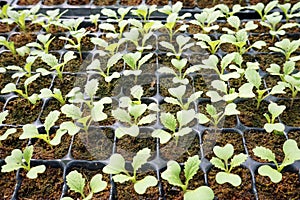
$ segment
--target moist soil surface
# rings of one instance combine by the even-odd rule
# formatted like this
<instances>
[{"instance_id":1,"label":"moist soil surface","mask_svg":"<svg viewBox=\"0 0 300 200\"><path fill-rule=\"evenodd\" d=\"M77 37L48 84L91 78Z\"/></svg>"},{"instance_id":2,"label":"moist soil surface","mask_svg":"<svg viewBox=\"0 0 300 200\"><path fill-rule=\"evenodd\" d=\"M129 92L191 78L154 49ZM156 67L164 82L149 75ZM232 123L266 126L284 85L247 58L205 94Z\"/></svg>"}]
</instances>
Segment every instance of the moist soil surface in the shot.
<instances>
[{"instance_id":1,"label":"moist soil surface","mask_svg":"<svg viewBox=\"0 0 300 200\"><path fill-rule=\"evenodd\" d=\"M0 189L1 187L0 194L0 198L4 200L10 200L12 197L16 183L16 175L15 170L14 172L4 173L0 173Z\"/></svg>"}]
</instances>

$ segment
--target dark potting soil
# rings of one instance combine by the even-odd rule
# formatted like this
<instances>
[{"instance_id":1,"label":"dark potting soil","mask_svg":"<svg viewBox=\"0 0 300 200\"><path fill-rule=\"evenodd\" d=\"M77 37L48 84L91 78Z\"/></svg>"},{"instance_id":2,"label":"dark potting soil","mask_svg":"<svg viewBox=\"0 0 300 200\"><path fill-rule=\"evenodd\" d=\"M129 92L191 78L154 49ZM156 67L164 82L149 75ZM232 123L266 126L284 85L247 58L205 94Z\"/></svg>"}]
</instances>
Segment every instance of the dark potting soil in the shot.
<instances>
[{"instance_id":1,"label":"dark potting soil","mask_svg":"<svg viewBox=\"0 0 300 200\"><path fill-rule=\"evenodd\" d=\"M286 99L284 100L280 100L276 103L279 105L285 105L286 107L286 108L280 116L281 121L286 125L296 127L300 127L300 118L299 114L300 104L300 99L295 99L292 104L292 100L290 99Z\"/></svg>"},{"instance_id":2,"label":"dark potting soil","mask_svg":"<svg viewBox=\"0 0 300 200\"><path fill-rule=\"evenodd\" d=\"M15 172L4 173L0 173L0 189L1 187L0 194L0 198L4 200L10 200L12 197L16 183L16 172L14 171Z\"/></svg>"},{"instance_id":3,"label":"dark potting soil","mask_svg":"<svg viewBox=\"0 0 300 200\"><path fill-rule=\"evenodd\" d=\"M116 2L116 0L94 0L93 3L98 6L114 5Z\"/></svg>"},{"instance_id":4,"label":"dark potting soil","mask_svg":"<svg viewBox=\"0 0 300 200\"><path fill-rule=\"evenodd\" d=\"M43 4L48 6L57 5L63 4L65 1L66 0L44 0L43 3Z\"/></svg>"},{"instance_id":5,"label":"dark potting soil","mask_svg":"<svg viewBox=\"0 0 300 200\"><path fill-rule=\"evenodd\" d=\"M6 67L10 65L24 66L24 65L26 62L26 56L22 57L18 55L14 55L10 52L2 52L0 55L0 67ZM2 75L1 73L0 76Z\"/></svg>"},{"instance_id":6,"label":"dark potting soil","mask_svg":"<svg viewBox=\"0 0 300 200\"><path fill-rule=\"evenodd\" d=\"M47 167L45 172L37 175L39 176L35 179L30 179L26 177L26 174L23 170L21 173L22 181L20 190L18 192L18 199L20 199L25 200L29 198L32 199L50 199L55 200L60 198L62 191L64 181L63 180L63 170L59 168Z\"/></svg>"},{"instance_id":7,"label":"dark potting soil","mask_svg":"<svg viewBox=\"0 0 300 200\"><path fill-rule=\"evenodd\" d=\"M230 200L237 199L250 200L255 199L255 197L252 191L251 175L249 170L241 167L234 168L230 173L237 174L241 177L242 181L241 185L235 187L228 183L220 184L217 183L215 178L217 173L220 171L214 167L209 171L208 176L208 182L210 187L214 192L216 198L220 200L222 199L227 200L232 199Z\"/></svg>"},{"instance_id":8,"label":"dark potting soil","mask_svg":"<svg viewBox=\"0 0 300 200\"><path fill-rule=\"evenodd\" d=\"M146 0L146 4L150 5L154 5L161 6L168 5L168 0Z\"/></svg>"},{"instance_id":9,"label":"dark potting soil","mask_svg":"<svg viewBox=\"0 0 300 200\"><path fill-rule=\"evenodd\" d=\"M209 8L219 4L224 4L230 7L230 9L233 5L238 4L242 5L243 6L247 5L246 2L246 0L217 0L214 1L210 0L198 0L198 6L201 8Z\"/></svg>"},{"instance_id":10,"label":"dark potting soil","mask_svg":"<svg viewBox=\"0 0 300 200\"><path fill-rule=\"evenodd\" d=\"M67 3L71 5L85 5L90 3L90 0L68 0Z\"/></svg>"},{"instance_id":11,"label":"dark potting soil","mask_svg":"<svg viewBox=\"0 0 300 200\"><path fill-rule=\"evenodd\" d=\"M34 81L30 84L28 86L28 96L30 96L35 93L38 94L39 94L39 91L44 88L49 88L51 84L52 80L52 76L50 75L46 76L41 76L39 77ZM25 94L24 83L27 79L27 77L23 77L18 81L17 88L23 91Z\"/></svg>"},{"instance_id":12,"label":"dark potting soil","mask_svg":"<svg viewBox=\"0 0 300 200\"><path fill-rule=\"evenodd\" d=\"M38 3L40 1L38 0L19 0L17 4L20 5L34 5Z\"/></svg>"},{"instance_id":13,"label":"dark potting soil","mask_svg":"<svg viewBox=\"0 0 300 200\"><path fill-rule=\"evenodd\" d=\"M259 158L254 155L253 150L255 147L260 146L270 149L275 155L277 162L282 162L284 158L284 154L282 148L283 148L283 144L286 140L285 136L279 135L277 135L273 133L262 132L251 130L244 133L246 144L247 150L248 148L249 155L252 159L257 161L260 162L266 162L268 161Z\"/></svg>"},{"instance_id":14,"label":"dark potting soil","mask_svg":"<svg viewBox=\"0 0 300 200\"><path fill-rule=\"evenodd\" d=\"M138 5L142 3L142 0L120 0L120 4L123 5L130 6L134 6Z\"/></svg>"},{"instance_id":15,"label":"dark potting soil","mask_svg":"<svg viewBox=\"0 0 300 200\"><path fill-rule=\"evenodd\" d=\"M24 46L28 43L33 42L37 41L36 40L37 35L33 33L27 32L20 32L22 33L17 33L10 36L9 41L15 42L14 43L15 47L18 48Z\"/></svg>"}]
</instances>

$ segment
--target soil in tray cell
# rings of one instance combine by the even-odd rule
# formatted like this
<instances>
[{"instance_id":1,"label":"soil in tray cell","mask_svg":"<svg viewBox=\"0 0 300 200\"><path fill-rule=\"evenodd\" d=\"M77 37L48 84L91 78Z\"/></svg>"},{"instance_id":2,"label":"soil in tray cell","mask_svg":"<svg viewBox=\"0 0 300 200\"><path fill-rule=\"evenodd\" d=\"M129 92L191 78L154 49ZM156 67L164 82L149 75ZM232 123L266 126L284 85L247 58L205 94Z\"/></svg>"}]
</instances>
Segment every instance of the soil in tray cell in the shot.
<instances>
[{"instance_id":1,"label":"soil in tray cell","mask_svg":"<svg viewBox=\"0 0 300 200\"><path fill-rule=\"evenodd\" d=\"M40 1L38 0L19 0L17 4L20 5L26 6L27 5L34 5L38 3Z\"/></svg>"},{"instance_id":2,"label":"soil in tray cell","mask_svg":"<svg viewBox=\"0 0 300 200\"><path fill-rule=\"evenodd\" d=\"M0 189L1 187L0 194L0 199L5 200L10 200L12 197L16 183L16 171L12 171L14 172L4 173L0 173Z\"/></svg>"},{"instance_id":3,"label":"soil in tray cell","mask_svg":"<svg viewBox=\"0 0 300 200\"><path fill-rule=\"evenodd\" d=\"M281 66L283 65L285 61L285 57L282 55L277 53L274 53L270 54L259 54L255 56L255 59L260 63L260 67L263 71L267 71L265 70L270 67L271 64L275 63Z\"/></svg>"},{"instance_id":4,"label":"soil in tray cell","mask_svg":"<svg viewBox=\"0 0 300 200\"><path fill-rule=\"evenodd\" d=\"M142 0L120 0L120 4L122 5L129 6L136 6L142 3Z\"/></svg>"},{"instance_id":5,"label":"soil in tray cell","mask_svg":"<svg viewBox=\"0 0 300 200\"><path fill-rule=\"evenodd\" d=\"M126 161L132 161L132 159L136 154L136 153L144 148L149 148L151 151L151 156L148 160L148 161L153 160L156 154L156 139L152 137L151 138L152 129L140 129L140 133L137 137L133 137L128 135L126 135L117 140L116 145L116 152L122 155Z\"/></svg>"},{"instance_id":6,"label":"soil in tray cell","mask_svg":"<svg viewBox=\"0 0 300 200\"><path fill-rule=\"evenodd\" d=\"M215 197L220 200L232 200L236 199L251 200L255 199L255 197L252 191L252 184L250 171L239 166L240 167L234 168L231 172L231 173L239 175L241 177L242 181L241 185L235 187L228 183L220 184L217 183L215 178L217 173L221 171L220 170L214 167L208 172L208 183L211 189L214 191Z\"/></svg>"},{"instance_id":7,"label":"soil in tray cell","mask_svg":"<svg viewBox=\"0 0 300 200\"><path fill-rule=\"evenodd\" d=\"M117 0L94 0L93 3L98 6L103 6L112 5L116 4Z\"/></svg>"},{"instance_id":8,"label":"soil in tray cell","mask_svg":"<svg viewBox=\"0 0 300 200\"><path fill-rule=\"evenodd\" d=\"M161 6L168 5L168 0L146 0L146 4L150 5L154 5Z\"/></svg>"},{"instance_id":9,"label":"soil in tray cell","mask_svg":"<svg viewBox=\"0 0 300 200\"><path fill-rule=\"evenodd\" d=\"M18 55L14 55L10 52L2 52L0 55L0 67L6 67L10 65L24 66L24 65L26 62L26 56L22 57ZM2 80L1 78L0 80Z\"/></svg>"},{"instance_id":10,"label":"soil in tray cell","mask_svg":"<svg viewBox=\"0 0 300 200\"><path fill-rule=\"evenodd\" d=\"M15 83L16 81L16 79L12 79L11 76L13 74L9 74L7 73L5 74L0 74L0 91L9 83Z\"/></svg>"},{"instance_id":11,"label":"soil in tray cell","mask_svg":"<svg viewBox=\"0 0 300 200\"><path fill-rule=\"evenodd\" d=\"M75 6L81 5L85 5L90 3L90 0L68 0L67 3L71 5L77 5Z\"/></svg>"},{"instance_id":12,"label":"soil in tray cell","mask_svg":"<svg viewBox=\"0 0 300 200\"><path fill-rule=\"evenodd\" d=\"M8 156L11 155L12 150L17 149L21 149L25 148L28 142L28 140L20 140L19 137L22 133L22 129L18 128L16 132L8 136L8 138L0 143L0 159L4 159ZM4 134L9 128L10 127L1 127L0 130L0 136Z\"/></svg>"},{"instance_id":13,"label":"soil in tray cell","mask_svg":"<svg viewBox=\"0 0 300 200\"><path fill-rule=\"evenodd\" d=\"M257 101L255 100L246 100L237 103L237 110L241 111L240 112L239 116L238 114L239 119L243 125L250 127L264 128L263 127L266 122L267 124L267 121L265 117L263 115L264 113L268 113L268 102L262 101L259 107L259 109L256 109L257 105Z\"/></svg>"},{"instance_id":14,"label":"soil in tray cell","mask_svg":"<svg viewBox=\"0 0 300 200\"><path fill-rule=\"evenodd\" d=\"M159 92L161 96L166 97L170 97L170 94L168 90L170 88L176 88L183 84L178 83L174 83L173 80L174 76L162 76L164 77L160 77L159 82ZM189 84L186 85L186 91L184 96L183 97L183 98L187 98L190 97L191 94L193 94L192 87L192 79L189 77L187 77L189 81Z\"/></svg>"},{"instance_id":15,"label":"soil in tray cell","mask_svg":"<svg viewBox=\"0 0 300 200\"><path fill-rule=\"evenodd\" d=\"M102 174L102 181L108 182L107 183L107 187L102 191L98 193L93 194L93 196L92 200L108 200L110 195L110 188L111 188L109 175L108 174L104 174L101 169L96 170L92 170L84 168L74 167L72 167L68 169L68 173L74 170L76 170L83 175L83 178L86 179L84 190L84 194L87 195L90 193L89 183L93 176L94 176L97 174ZM78 193L73 192L75 191L68 190L64 196L65 197L70 197L74 199L80 199L81 197L82 196Z\"/></svg>"},{"instance_id":16,"label":"soil in tray cell","mask_svg":"<svg viewBox=\"0 0 300 200\"><path fill-rule=\"evenodd\" d=\"M121 200L136 199L159 199L160 195L159 194L159 190L158 186L150 187L148 188L144 194L140 195L134 190L134 186L132 182L130 181L128 181L121 184L122 183L116 183L116 190L117 196L116 194L117 199ZM143 171L137 173L137 180L140 180L144 178L149 175L156 177L156 173L153 171ZM154 169L149 169L152 170Z\"/></svg>"},{"instance_id":17,"label":"soil in tray cell","mask_svg":"<svg viewBox=\"0 0 300 200\"><path fill-rule=\"evenodd\" d=\"M160 152L161 158L167 161L172 160L174 160L181 163L185 162L190 156L199 155L200 157L200 145L199 138L197 133L193 131L193 132L190 133L184 136L179 137L177 145L175 139L173 138L168 142L165 144L160 144Z\"/></svg>"},{"instance_id":18,"label":"soil in tray cell","mask_svg":"<svg viewBox=\"0 0 300 200\"><path fill-rule=\"evenodd\" d=\"M205 157L210 160L211 158L215 156L213 152L213 147L216 146L224 147L227 144L232 144L234 148L234 154L245 153L245 150L243 144L242 135L236 132L221 132L217 130L207 130L203 132L202 142L203 144L203 149L204 157Z\"/></svg>"},{"instance_id":19,"label":"soil in tray cell","mask_svg":"<svg viewBox=\"0 0 300 200\"><path fill-rule=\"evenodd\" d=\"M294 130L296 131L292 131L288 132L288 138L290 139L294 139L297 143L298 147L300 147L300 131L298 130Z\"/></svg>"},{"instance_id":20,"label":"soil in tray cell","mask_svg":"<svg viewBox=\"0 0 300 200\"><path fill-rule=\"evenodd\" d=\"M24 46L28 43L33 42L37 41L36 40L37 35L33 33L27 32L23 32L25 33L20 33L12 34L14 35L10 36L9 41L10 41L14 42L15 48L18 48Z\"/></svg>"},{"instance_id":21,"label":"soil in tray cell","mask_svg":"<svg viewBox=\"0 0 300 200\"><path fill-rule=\"evenodd\" d=\"M289 126L296 127L300 127L300 115L299 111L300 107L300 99L295 99L292 105L292 101L291 99L287 99L285 100L280 100L276 103L279 105L285 105L286 107L286 108L280 116L280 118L284 124Z\"/></svg>"},{"instance_id":22,"label":"soil in tray cell","mask_svg":"<svg viewBox=\"0 0 300 200\"><path fill-rule=\"evenodd\" d=\"M241 6L245 6L247 5L246 0L217 0L196 0L198 3L198 7L203 8L213 7L214 6L220 4L225 4L231 8L232 6L236 4L240 4Z\"/></svg>"},{"instance_id":23,"label":"soil in tray cell","mask_svg":"<svg viewBox=\"0 0 300 200\"><path fill-rule=\"evenodd\" d=\"M9 101L5 109L9 111L9 116L8 114L6 122L7 124L18 125L30 124L37 120L37 119L42 107L42 101L38 101L35 105L32 104L27 100L23 98L19 97L13 99Z\"/></svg>"},{"instance_id":24,"label":"soil in tray cell","mask_svg":"<svg viewBox=\"0 0 300 200\"><path fill-rule=\"evenodd\" d=\"M64 96L70 92L74 87L80 87L83 93L84 87L84 86L86 83L87 78L86 75L79 74L75 75L67 74L63 74L63 79L56 77L54 81L53 88L60 89L62 93L63 97Z\"/></svg>"},{"instance_id":25,"label":"soil in tray cell","mask_svg":"<svg viewBox=\"0 0 300 200\"><path fill-rule=\"evenodd\" d=\"M273 183L271 182L269 177L263 176L257 174L255 177L256 183L256 187L258 194L258 199L271 200L293 199L300 199L300 184L299 177L297 173L287 172L283 172L282 175L282 180L278 183Z\"/></svg>"},{"instance_id":26,"label":"soil in tray cell","mask_svg":"<svg viewBox=\"0 0 300 200\"><path fill-rule=\"evenodd\" d=\"M15 24L11 24L0 22L0 33L7 33L13 30L13 29L16 25Z\"/></svg>"},{"instance_id":27,"label":"soil in tray cell","mask_svg":"<svg viewBox=\"0 0 300 200\"><path fill-rule=\"evenodd\" d=\"M62 195L63 183L64 183L63 178L63 170L59 168L55 168L48 166L47 166L45 172L37 175L39 176L35 179L30 179L26 177L26 172L22 171L20 175L21 175L22 181L21 186L18 192L18 199L22 200L31 199L49 199L49 197L51 197L50 199L60 199L61 193Z\"/></svg>"},{"instance_id":28,"label":"soil in tray cell","mask_svg":"<svg viewBox=\"0 0 300 200\"><path fill-rule=\"evenodd\" d=\"M253 150L255 147L260 146L267 148L268 148L275 154L277 162L282 162L284 158L284 154L282 149L283 145L286 140L285 136L281 135L277 135L273 133L261 132L252 130L244 133L244 135L246 142L246 146L248 150L249 154L249 155L252 159L257 161L260 162L266 162L268 161L259 158L254 155Z\"/></svg>"},{"instance_id":29,"label":"soil in tray cell","mask_svg":"<svg viewBox=\"0 0 300 200\"><path fill-rule=\"evenodd\" d=\"M35 93L38 94L39 94L41 89L45 88L49 88L51 84L52 80L52 76L50 75L46 76L41 76L39 77L33 82L28 85L28 96L30 96ZM17 89L19 89L25 92L24 85L24 84L27 79L27 77L21 77L17 85Z\"/></svg>"},{"instance_id":30,"label":"soil in tray cell","mask_svg":"<svg viewBox=\"0 0 300 200\"><path fill-rule=\"evenodd\" d=\"M109 158L112 153L114 138L114 134L113 129L106 128L104 129L90 129L88 133L83 132L83 131L75 135L74 141L72 147L71 153L74 159L81 160L104 160Z\"/></svg>"},{"instance_id":31,"label":"soil in tray cell","mask_svg":"<svg viewBox=\"0 0 300 200\"><path fill-rule=\"evenodd\" d=\"M65 1L66 0L44 0L43 3L43 4L48 6L57 5L63 4Z\"/></svg>"}]
</instances>

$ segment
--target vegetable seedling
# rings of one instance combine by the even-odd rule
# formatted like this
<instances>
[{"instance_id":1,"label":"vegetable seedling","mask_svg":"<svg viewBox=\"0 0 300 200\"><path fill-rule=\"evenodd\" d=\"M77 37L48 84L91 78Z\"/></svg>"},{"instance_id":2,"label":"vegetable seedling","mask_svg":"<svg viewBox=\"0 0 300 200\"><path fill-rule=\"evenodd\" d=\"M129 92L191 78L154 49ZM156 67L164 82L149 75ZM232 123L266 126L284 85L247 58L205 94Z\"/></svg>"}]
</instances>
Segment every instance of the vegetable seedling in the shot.
<instances>
[{"instance_id":1,"label":"vegetable seedling","mask_svg":"<svg viewBox=\"0 0 300 200\"><path fill-rule=\"evenodd\" d=\"M195 38L200 41L195 44L198 45L202 48L204 49L208 49L211 54L217 54L215 53L219 50L221 43L222 45L222 41L220 40L212 40L209 35L203 34L197 33L199 34L194 34L194 38Z\"/></svg>"},{"instance_id":2,"label":"vegetable seedling","mask_svg":"<svg viewBox=\"0 0 300 200\"><path fill-rule=\"evenodd\" d=\"M107 174L111 174L114 176L112 177L114 182L123 183L127 181L131 181L134 185L134 190L139 194L144 194L149 187L153 187L157 185L158 181L157 180L154 176L148 175L142 179L141 180L137 180L137 171L145 164L146 164L151 155L150 153L151 149L145 148L141 150L137 152L137 153L133 158L131 165L133 169L133 175L130 174L125 168L125 159L119 154L114 154L110 157L109 164L103 168L103 172Z\"/></svg>"},{"instance_id":3,"label":"vegetable seedling","mask_svg":"<svg viewBox=\"0 0 300 200\"><path fill-rule=\"evenodd\" d=\"M201 162L198 155L194 155L196 156L189 157L185 163L184 164L184 175L185 179L184 184L182 181L180 177L181 172L181 168L179 164L175 161L172 160L167 162L167 168L161 175L162 178L166 180L169 184L180 187L183 190L184 194L184 200L193 200L198 198L201 197L201 200L210 200L214 199L214 194L212 189L207 186L201 186L193 190L189 190L188 187L189 181L193 179L193 178L197 173L199 169L200 163Z\"/></svg>"},{"instance_id":4,"label":"vegetable seedling","mask_svg":"<svg viewBox=\"0 0 300 200\"><path fill-rule=\"evenodd\" d=\"M271 1L266 5L265 5L262 3L258 3L249 7L249 9L252 9L256 11L260 16L262 21L265 21L266 19L266 17L270 11L278 5L278 1L276 0L275 1Z\"/></svg>"},{"instance_id":5,"label":"vegetable seedling","mask_svg":"<svg viewBox=\"0 0 300 200\"><path fill-rule=\"evenodd\" d=\"M132 53L124 54L122 58L123 58L124 62L132 69L128 70L124 70L123 75L124 73L124 76L134 75L136 78L137 81L137 76L138 76L142 73L141 66L145 64L153 55L153 53L150 53L142 57L142 53L140 52L134 52L136 53Z\"/></svg>"},{"instance_id":6,"label":"vegetable seedling","mask_svg":"<svg viewBox=\"0 0 300 200\"><path fill-rule=\"evenodd\" d=\"M268 106L268 110L271 115L271 116L267 113L264 114L264 117L267 119L267 123L264 125L264 129L269 133L273 132L273 130L275 134L283 135L283 130L284 132L285 126L281 123L275 123L275 119L285 110L286 106L282 105L280 105L280 106L273 102L271 102Z\"/></svg>"},{"instance_id":7,"label":"vegetable seedling","mask_svg":"<svg viewBox=\"0 0 300 200\"><path fill-rule=\"evenodd\" d=\"M30 49L28 47L24 46L16 49L14 43L14 42L6 40L6 38L2 36L0 36L0 45L2 45L6 47L13 55L19 55L23 57L24 56L26 55L24 54L28 54L30 53Z\"/></svg>"},{"instance_id":8,"label":"vegetable seedling","mask_svg":"<svg viewBox=\"0 0 300 200\"><path fill-rule=\"evenodd\" d=\"M51 34L44 35L40 34L36 36L38 37L37 38L38 42L32 42L25 45L28 47L33 47L39 49L37 50L31 51L31 54L34 55L42 56L43 53L48 54L49 52L49 47L51 43L55 38L56 37L52 37L51 39ZM41 43L38 43L39 42Z\"/></svg>"},{"instance_id":9,"label":"vegetable seedling","mask_svg":"<svg viewBox=\"0 0 300 200\"><path fill-rule=\"evenodd\" d=\"M284 142L283 147L283 151L285 155L284 159L280 165L278 163L275 158L275 154L269 149L261 146L255 147L253 150L254 155L260 158L274 163L275 165L275 169L268 165L263 165L258 168L258 172L260 175L269 177L272 182L275 183L279 183L282 179L282 175L281 173L284 168L285 167L292 164L297 160L300 160L300 151L295 140L291 139L289 139Z\"/></svg>"},{"instance_id":10,"label":"vegetable seedling","mask_svg":"<svg viewBox=\"0 0 300 200\"><path fill-rule=\"evenodd\" d=\"M31 68L33 64L37 58L37 56L28 56L26 59L26 65L25 63L24 67L14 66L16 65L7 66L6 69L8 70L15 71L15 73L11 76L13 79L18 78L25 76L28 78L32 76L32 70Z\"/></svg>"},{"instance_id":11,"label":"vegetable seedling","mask_svg":"<svg viewBox=\"0 0 300 200\"><path fill-rule=\"evenodd\" d=\"M66 101L62 94L60 89L55 88L54 87L53 92L49 89L48 88L44 88L40 90L39 98L41 99L44 98L54 98L59 101L61 105L65 105L66 103Z\"/></svg>"},{"instance_id":12,"label":"vegetable seedling","mask_svg":"<svg viewBox=\"0 0 300 200\"><path fill-rule=\"evenodd\" d=\"M213 157L210 161L215 167L222 170L222 172L218 172L216 175L216 180L218 184L221 184L228 183L236 187L240 185L242 181L240 176L236 174L231 173L232 169L239 166L247 160L248 156L245 154L241 153L233 156L234 152L234 147L230 144L226 144L224 147L216 146L213 149L214 154L218 157ZM229 166L229 162L228 162L231 157L233 158L230 161L230 168Z\"/></svg>"},{"instance_id":13,"label":"vegetable seedling","mask_svg":"<svg viewBox=\"0 0 300 200\"><path fill-rule=\"evenodd\" d=\"M72 171L66 176L66 182L69 189L77 193L79 193L84 200L92 199L94 194L98 193L106 189L107 186L107 182L103 181L102 178L102 174L97 174L92 177L89 184L89 191L90 191L88 195L85 194L86 181L85 177L84 179L81 173L80 173L76 170ZM60 200L73 200L73 198L69 197L64 197Z\"/></svg>"},{"instance_id":14,"label":"vegetable seedling","mask_svg":"<svg viewBox=\"0 0 300 200\"><path fill-rule=\"evenodd\" d=\"M291 57L292 53L294 53L300 46L300 39L296 40L294 40L290 41L290 40L286 38L280 41L275 43L275 47L269 47L270 50L276 52L282 53L285 57L286 61L293 61L295 62L300 60L300 56L295 56Z\"/></svg>"},{"instance_id":15,"label":"vegetable seedling","mask_svg":"<svg viewBox=\"0 0 300 200\"><path fill-rule=\"evenodd\" d=\"M23 169L28 172L27 173L26 176L31 179L36 179L39 173L43 173L46 169L45 165L40 165L33 167L31 167L31 165L30 161L32 157L33 153L34 150L32 145L26 147L22 153L22 151L18 149L14 149L12 152L10 156L8 156L5 158L5 162L6 164L2 166L1 172L11 172L15 170L22 169Z\"/></svg>"}]
</instances>

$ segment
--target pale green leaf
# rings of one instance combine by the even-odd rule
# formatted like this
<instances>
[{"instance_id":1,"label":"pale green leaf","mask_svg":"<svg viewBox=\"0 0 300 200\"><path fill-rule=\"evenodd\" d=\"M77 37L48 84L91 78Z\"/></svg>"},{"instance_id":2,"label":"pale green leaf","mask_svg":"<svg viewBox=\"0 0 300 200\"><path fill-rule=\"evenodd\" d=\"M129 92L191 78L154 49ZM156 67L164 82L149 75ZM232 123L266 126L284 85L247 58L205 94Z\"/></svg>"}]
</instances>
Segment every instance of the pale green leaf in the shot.
<instances>
[{"instance_id":1,"label":"pale green leaf","mask_svg":"<svg viewBox=\"0 0 300 200\"><path fill-rule=\"evenodd\" d=\"M258 173L262 176L268 176L274 184L275 183L279 183L282 179L282 174L276 170L267 165L263 165L258 168Z\"/></svg>"},{"instance_id":2,"label":"pale green leaf","mask_svg":"<svg viewBox=\"0 0 300 200\"><path fill-rule=\"evenodd\" d=\"M150 157L151 156L150 154L151 150L149 148L145 148L137 152L137 154L133 157L132 166L135 171L136 171L144 165Z\"/></svg>"},{"instance_id":3,"label":"pale green leaf","mask_svg":"<svg viewBox=\"0 0 300 200\"><path fill-rule=\"evenodd\" d=\"M158 182L157 179L153 176L147 176L141 180L137 181L134 185L134 190L139 194L144 194L146 192L147 188L156 186Z\"/></svg>"},{"instance_id":4,"label":"pale green leaf","mask_svg":"<svg viewBox=\"0 0 300 200\"><path fill-rule=\"evenodd\" d=\"M218 172L216 176L216 180L218 184L230 183L232 185L236 187L240 185L242 180L241 180L240 176L235 174L223 172Z\"/></svg>"},{"instance_id":5,"label":"pale green leaf","mask_svg":"<svg viewBox=\"0 0 300 200\"><path fill-rule=\"evenodd\" d=\"M97 175L93 176L90 182L90 187L93 193L97 193L104 190L107 186L107 183L106 182L102 180L102 175L100 174L95 174Z\"/></svg>"},{"instance_id":6,"label":"pale green leaf","mask_svg":"<svg viewBox=\"0 0 300 200\"><path fill-rule=\"evenodd\" d=\"M45 165L40 165L38 166L33 167L27 172L26 176L31 179L33 179L37 178L39 172L40 173L44 173L44 172L46 169Z\"/></svg>"}]
</instances>

